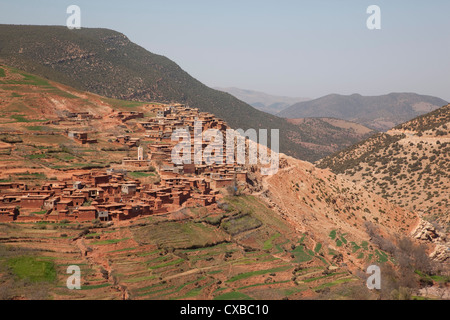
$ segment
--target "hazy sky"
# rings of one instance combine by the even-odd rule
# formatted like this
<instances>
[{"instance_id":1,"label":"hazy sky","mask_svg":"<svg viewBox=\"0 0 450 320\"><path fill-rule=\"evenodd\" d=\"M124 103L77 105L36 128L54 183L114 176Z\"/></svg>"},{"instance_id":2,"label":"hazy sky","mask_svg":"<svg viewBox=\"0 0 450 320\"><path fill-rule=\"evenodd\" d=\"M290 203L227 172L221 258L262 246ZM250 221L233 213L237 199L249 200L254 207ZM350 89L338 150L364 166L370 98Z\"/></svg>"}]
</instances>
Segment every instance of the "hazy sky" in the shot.
<instances>
[{"instance_id":1,"label":"hazy sky","mask_svg":"<svg viewBox=\"0 0 450 320\"><path fill-rule=\"evenodd\" d=\"M136 43L152 52L167 56L200 81L209 86L226 87L230 86L261 91L273 94L315 98L329 93L375 95L393 92L412 92L438 96L450 102L450 0L417 1L411 0L382 1L378 0L316 0L302 1L228 0L224 1L206 0L152 0L148 1L130 0L125 1L43 0L0 0L0 23L11 24L65 25L67 17L66 8L73 3L81 7L81 27L101 27L113 29L123 33ZM369 30L366 26L367 15L366 10L369 5L378 5L381 9L381 30Z\"/></svg>"}]
</instances>

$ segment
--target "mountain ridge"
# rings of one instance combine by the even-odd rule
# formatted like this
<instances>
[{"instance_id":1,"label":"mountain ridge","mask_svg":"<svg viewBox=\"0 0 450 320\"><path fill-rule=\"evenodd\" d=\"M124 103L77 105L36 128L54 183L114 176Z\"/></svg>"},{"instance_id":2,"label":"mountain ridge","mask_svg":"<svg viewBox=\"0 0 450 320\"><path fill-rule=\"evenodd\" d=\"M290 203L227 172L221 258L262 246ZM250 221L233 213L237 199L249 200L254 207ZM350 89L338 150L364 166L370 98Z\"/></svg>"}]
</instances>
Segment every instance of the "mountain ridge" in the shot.
<instances>
[{"instance_id":1,"label":"mountain ridge","mask_svg":"<svg viewBox=\"0 0 450 320\"><path fill-rule=\"evenodd\" d=\"M292 97L276 95L269 94L261 91L242 89L234 87L229 87L223 88L219 87L215 87L214 89L228 93L245 102L262 111L275 115L285 109L294 104L299 102L311 100L311 99L303 97Z\"/></svg>"},{"instance_id":2,"label":"mountain ridge","mask_svg":"<svg viewBox=\"0 0 450 320\"><path fill-rule=\"evenodd\" d=\"M388 94L376 96L363 96L359 94L346 95L332 94L313 100L295 104L277 114L279 116L290 118L325 117L333 117L345 120L353 121L379 131L385 131L399 124L410 120L416 117L439 108L448 103L447 101L433 96L422 95L415 93L398 93L394 92Z\"/></svg>"}]
</instances>

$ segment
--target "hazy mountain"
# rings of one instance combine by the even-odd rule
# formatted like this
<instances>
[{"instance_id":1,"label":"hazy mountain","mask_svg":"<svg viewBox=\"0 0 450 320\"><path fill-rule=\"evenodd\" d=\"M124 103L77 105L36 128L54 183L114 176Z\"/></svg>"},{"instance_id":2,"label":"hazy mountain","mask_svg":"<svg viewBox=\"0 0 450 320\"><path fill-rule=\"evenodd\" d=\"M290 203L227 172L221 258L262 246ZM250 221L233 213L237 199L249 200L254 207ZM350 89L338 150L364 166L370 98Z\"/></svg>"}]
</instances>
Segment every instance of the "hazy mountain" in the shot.
<instances>
[{"instance_id":1,"label":"hazy mountain","mask_svg":"<svg viewBox=\"0 0 450 320\"><path fill-rule=\"evenodd\" d=\"M390 93L392 94L377 96L362 96L358 94L354 94L349 96L344 95L332 94L313 100L295 104L277 114L282 117L291 118L322 117L332 117L356 122L376 130L385 131L397 125L434 110L448 103L440 98L412 93Z\"/></svg>"},{"instance_id":2,"label":"hazy mountain","mask_svg":"<svg viewBox=\"0 0 450 320\"><path fill-rule=\"evenodd\" d=\"M291 97L272 95L265 93L257 91L241 89L233 87L223 88L216 87L215 89L228 93L260 110L272 114L276 114L294 104L300 102L306 101L311 99L301 97Z\"/></svg>"},{"instance_id":3,"label":"hazy mountain","mask_svg":"<svg viewBox=\"0 0 450 320\"><path fill-rule=\"evenodd\" d=\"M360 124L344 120L331 118L303 118L301 119L288 119L289 122L298 126L298 134L293 138L295 142L312 151L318 154L321 158L348 147L365 139L376 133L377 132Z\"/></svg>"}]
</instances>

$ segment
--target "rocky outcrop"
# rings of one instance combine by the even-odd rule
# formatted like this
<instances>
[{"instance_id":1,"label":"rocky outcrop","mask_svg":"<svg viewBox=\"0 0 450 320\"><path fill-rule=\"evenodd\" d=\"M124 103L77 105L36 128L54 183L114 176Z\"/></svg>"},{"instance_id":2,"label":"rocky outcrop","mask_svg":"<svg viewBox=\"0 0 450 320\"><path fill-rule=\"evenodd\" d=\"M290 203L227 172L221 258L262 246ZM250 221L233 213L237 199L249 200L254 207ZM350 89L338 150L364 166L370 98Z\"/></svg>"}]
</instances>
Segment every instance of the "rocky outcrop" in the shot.
<instances>
[{"instance_id":1,"label":"rocky outcrop","mask_svg":"<svg viewBox=\"0 0 450 320\"><path fill-rule=\"evenodd\" d=\"M444 262L449 260L450 254L450 244L447 239L445 235L441 234L431 223L424 220L421 220L417 227L411 232L411 236L420 241L430 242L435 244L434 251L430 254L430 258L437 261Z\"/></svg>"},{"instance_id":2,"label":"rocky outcrop","mask_svg":"<svg viewBox=\"0 0 450 320\"><path fill-rule=\"evenodd\" d=\"M412 231L411 235L415 238L419 240L425 241L429 241L433 242L440 237L436 230L431 223L428 222L424 220L421 220L416 229Z\"/></svg>"},{"instance_id":3,"label":"rocky outcrop","mask_svg":"<svg viewBox=\"0 0 450 320\"><path fill-rule=\"evenodd\" d=\"M448 245L444 245L440 244L436 246L434 251L430 254L430 258L441 262L445 262L449 261L450 255L450 249Z\"/></svg>"}]
</instances>

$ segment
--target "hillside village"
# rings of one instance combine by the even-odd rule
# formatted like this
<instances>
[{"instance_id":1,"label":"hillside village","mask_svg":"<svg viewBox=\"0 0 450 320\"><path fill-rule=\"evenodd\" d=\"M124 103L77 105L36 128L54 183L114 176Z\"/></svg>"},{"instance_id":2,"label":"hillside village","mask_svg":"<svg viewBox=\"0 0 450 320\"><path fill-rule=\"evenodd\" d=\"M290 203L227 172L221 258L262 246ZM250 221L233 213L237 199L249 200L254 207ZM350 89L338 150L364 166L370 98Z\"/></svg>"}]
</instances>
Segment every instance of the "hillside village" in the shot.
<instances>
[{"instance_id":1,"label":"hillside village","mask_svg":"<svg viewBox=\"0 0 450 320\"><path fill-rule=\"evenodd\" d=\"M449 261L445 235L419 218L415 211L399 206L351 181L306 162L281 154L277 173L270 176L259 173L262 165L212 164L205 157L202 162L175 164L171 155L178 143L175 129L186 129L190 135L190 159L199 153L194 136L200 122L201 130L216 129L226 137L229 127L225 121L214 115L183 104L116 100L77 90L3 65L0 77L0 251L0 268L18 260L28 264L31 254L34 264L53 259L48 268L55 271L50 280L36 283L38 289L46 282L49 286L41 297L59 299L69 296L77 299L92 298L105 299L224 298L298 299L330 294L329 288L339 297L344 297L346 288L365 288L361 273L368 263L394 261L399 252L391 250L392 246L381 246L366 227L372 225L388 244L408 235L426 244L427 254L441 262ZM0 277L5 298L34 297L31 288L21 289L7 267ZM71 292L65 287L67 262L83 266L83 290ZM431 277L435 286L446 283L446 277L423 268L422 280L430 281ZM224 147L223 143L213 140L208 146ZM207 144L202 141L200 151L205 156ZM228 151L218 157L228 161ZM377 294L362 293L376 299ZM392 290L382 294L389 297Z\"/></svg>"},{"instance_id":2,"label":"hillside village","mask_svg":"<svg viewBox=\"0 0 450 320\"><path fill-rule=\"evenodd\" d=\"M227 127L226 123L212 115L187 106L157 106L150 109L157 116L145 119L142 112L114 112L108 117L116 117L123 123L132 119L141 119L137 124L141 129L139 138L121 135L115 136L115 143L137 148L136 158L123 158L122 164L100 170L87 170L75 173L64 179L47 182L40 186L34 186L26 183L13 181L0 183L0 222L23 221L91 221L95 219L102 221L120 221L142 216L165 213L178 210L183 207L209 206L215 203L220 196L219 189L237 186L246 182L246 172L242 166L231 164L218 165L203 163L199 165L192 164L174 165L171 159L171 150L178 141L171 141L172 132L178 128L188 128L191 133L194 128L194 121L201 121L204 129L217 129L224 133ZM129 178L127 171L156 171L160 177L160 181L153 183L143 183L138 179ZM97 143L95 139L88 139L88 133L67 130L63 133L81 144ZM96 117L88 112L68 113L67 117L57 120L62 122L73 119L89 121ZM146 150L138 144L142 141L151 141Z\"/></svg>"}]
</instances>

